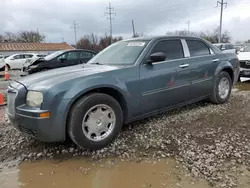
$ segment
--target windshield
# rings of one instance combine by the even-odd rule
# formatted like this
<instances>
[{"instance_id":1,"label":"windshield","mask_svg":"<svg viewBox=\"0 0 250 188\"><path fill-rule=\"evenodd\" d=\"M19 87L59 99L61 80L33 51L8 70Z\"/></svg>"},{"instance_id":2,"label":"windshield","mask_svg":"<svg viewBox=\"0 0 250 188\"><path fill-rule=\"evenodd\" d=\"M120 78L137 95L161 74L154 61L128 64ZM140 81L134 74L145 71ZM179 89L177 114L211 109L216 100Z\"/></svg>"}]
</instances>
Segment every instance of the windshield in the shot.
<instances>
[{"instance_id":1,"label":"windshield","mask_svg":"<svg viewBox=\"0 0 250 188\"><path fill-rule=\"evenodd\" d=\"M245 48L244 51L245 52L250 52L250 46L249 46Z\"/></svg>"},{"instance_id":2,"label":"windshield","mask_svg":"<svg viewBox=\"0 0 250 188\"><path fill-rule=\"evenodd\" d=\"M123 42L119 42L115 43L102 51L89 61L88 64L93 64L112 65L130 65L134 64L141 53L146 46L148 42L149 41L121 41Z\"/></svg>"},{"instance_id":3,"label":"windshield","mask_svg":"<svg viewBox=\"0 0 250 188\"><path fill-rule=\"evenodd\" d=\"M50 54L44 57L45 60L47 61L51 60L64 52L65 51L57 51L55 52Z\"/></svg>"}]
</instances>

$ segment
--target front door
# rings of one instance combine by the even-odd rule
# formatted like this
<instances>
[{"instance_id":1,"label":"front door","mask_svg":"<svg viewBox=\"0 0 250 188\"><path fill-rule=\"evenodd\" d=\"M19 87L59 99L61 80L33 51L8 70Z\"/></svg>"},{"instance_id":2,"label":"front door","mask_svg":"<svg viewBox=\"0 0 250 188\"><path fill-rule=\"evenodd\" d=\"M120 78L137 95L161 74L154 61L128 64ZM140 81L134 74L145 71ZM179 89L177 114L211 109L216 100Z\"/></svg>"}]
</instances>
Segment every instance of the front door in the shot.
<instances>
[{"instance_id":1,"label":"front door","mask_svg":"<svg viewBox=\"0 0 250 188\"><path fill-rule=\"evenodd\" d=\"M79 57L79 53L77 51L73 51L71 52L67 52L63 54L58 57L56 63L55 61L56 66L52 68L57 68L69 66L75 65L79 64L80 60Z\"/></svg>"},{"instance_id":2,"label":"front door","mask_svg":"<svg viewBox=\"0 0 250 188\"><path fill-rule=\"evenodd\" d=\"M163 40L156 42L156 43L148 55L148 57L152 54L158 52L162 52L166 54L166 58L165 61L155 63L151 64L146 64L146 58L145 62L140 65L140 83L142 99L141 102L144 114L183 103L188 101L190 98L190 93L189 86L190 88L190 83L188 78L190 73L188 64L185 63L184 53L181 41L178 39L173 39L169 40Z\"/></svg>"}]
</instances>

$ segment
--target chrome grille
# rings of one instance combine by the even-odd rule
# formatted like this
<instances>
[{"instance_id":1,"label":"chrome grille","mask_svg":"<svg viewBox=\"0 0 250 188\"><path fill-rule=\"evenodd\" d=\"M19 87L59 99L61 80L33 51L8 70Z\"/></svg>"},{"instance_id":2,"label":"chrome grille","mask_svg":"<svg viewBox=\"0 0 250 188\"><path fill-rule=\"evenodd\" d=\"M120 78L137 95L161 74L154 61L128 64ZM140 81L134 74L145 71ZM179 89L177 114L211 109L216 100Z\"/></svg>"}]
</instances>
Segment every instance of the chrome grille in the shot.
<instances>
[{"instance_id":1,"label":"chrome grille","mask_svg":"<svg viewBox=\"0 0 250 188\"><path fill-rule=\"evenodd\" d=\"M240 66L241 68L245 68L250 69L250 61L240 61Z\"/></svg>"}]
</instances>

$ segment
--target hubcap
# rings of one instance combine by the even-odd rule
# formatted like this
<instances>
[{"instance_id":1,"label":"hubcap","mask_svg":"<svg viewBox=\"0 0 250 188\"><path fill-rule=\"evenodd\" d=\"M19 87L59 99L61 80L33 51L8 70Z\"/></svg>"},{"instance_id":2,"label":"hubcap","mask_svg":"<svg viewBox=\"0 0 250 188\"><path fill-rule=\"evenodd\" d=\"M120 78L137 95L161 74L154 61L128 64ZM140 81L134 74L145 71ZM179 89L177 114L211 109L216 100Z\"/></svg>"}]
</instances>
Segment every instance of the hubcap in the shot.
<instances>
[{"instance_id":1,"label":"hubcap","mask_svg":"<svg viewBox=\"0 0 250 188\"><path fill-rule=\"evenodd\" d=\"M228 78L224 77L220 80L218 88L220 98L224 99L228 96L230 88L230 86Z\"/></svg>"},{"instance_id":2,"label":"hubcap","mask_svg":"<svg viewBox=\"0 0 250 188\"><path fill-rule=\"evenodd\" d=\"M109 136L112 132L114 128L116 121L116 117L114 112L112 108L107 105L103 104L101 104L93 107L88 110L83 119L82 126L83 133L84 133L87 138L93 141L101 141Z\"/></svg>"}]
</instances>

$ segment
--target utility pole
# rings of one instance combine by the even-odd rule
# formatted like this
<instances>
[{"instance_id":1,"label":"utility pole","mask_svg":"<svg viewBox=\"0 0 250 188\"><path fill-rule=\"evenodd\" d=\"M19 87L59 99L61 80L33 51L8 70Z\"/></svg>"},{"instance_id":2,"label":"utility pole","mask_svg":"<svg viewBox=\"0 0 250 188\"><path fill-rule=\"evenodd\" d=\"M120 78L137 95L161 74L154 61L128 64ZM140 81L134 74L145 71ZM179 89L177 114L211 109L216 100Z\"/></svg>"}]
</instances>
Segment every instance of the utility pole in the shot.
<instances>
[{"instance_id":1,"label":"utility pole","mask_svg":"<svg viewBox=\"0 0 250 188\"><path fill-rule=\"evenodd\" d=\"M109 16L108 17L107 19L109 20L110 24L110 44L112 44L112 20L114 19L113 16L114 15L116 15L115 11L114 13L114 9L111 5L111 2L109 2L109 6L105 8L109 11L104 13Z\"/></svg>"},{"instance_id":2,"label":"utility pole","mask_svg":"<svg viewBox=\"0 0 250 188\"><path fill-rule=\"evenodd\" d=\"M64 42L64 37L62 37L62 42Z\"/></svg>"},{"instance_id":3,"label":"utility pole","mask_svg":"<svg viewBox=\"0 0 250 188\"><path fill-rule=\"evenodd\" d=\"M76 36L77 29L77 25L75 21L74 20L73 25L71 28L73 28L74 32L75 41L75 45L77 45L77 34Z\"/></svg>"},{"instance_id":4,"label":"utility pole","mask_svg":"<svg viewBox=\"0 0 250 188\"><path fill-rule=\"evenodd\" d=\"M220 17L220 21L219 36L219 41L217 42L221 43L222 28L222 23L223 13L224 5L227 6L227 2L224 2L224 0L220 0L222 1L217 1L217 8L220 3L221 9Z\"/></svg>"},{"instance_id":5,"label":"utility pole","mask_svg":"<svg viewBox=\"0 0 250 188\"><path fill-rule=\"evenodd\" d=\"M132 24L133 34L133 38L135 38L135 32L134 21L132 19Z\"/></svg>"},{"instance_id":6,"label":"utility pole","mask_svg":"<svg viewBox=\"0 0 250 188\"><path fill-rule=\"evenodd\" d=\"M190 21L187 22L188 26L188 34L190 30Z\"/></svg>"},{"instance_id":7,"label":"utility pole","mask_svg":"<svg viewBox=\"0 0 250 188\"><path fill-rule=\"evenodd\" d=\"M39 37L40 39L39 35L39 31L37 27L37 33L36 42L40 42Z\"/></svg>"}]
</instances>

